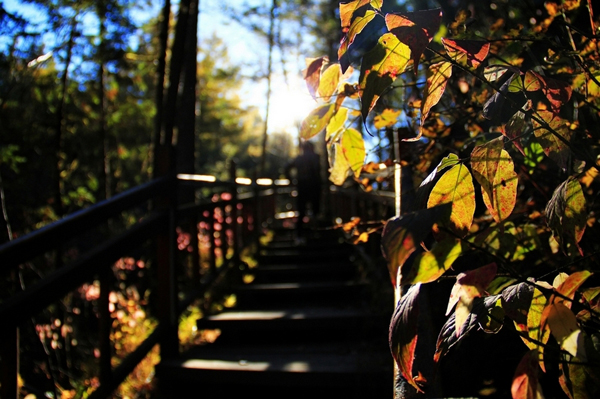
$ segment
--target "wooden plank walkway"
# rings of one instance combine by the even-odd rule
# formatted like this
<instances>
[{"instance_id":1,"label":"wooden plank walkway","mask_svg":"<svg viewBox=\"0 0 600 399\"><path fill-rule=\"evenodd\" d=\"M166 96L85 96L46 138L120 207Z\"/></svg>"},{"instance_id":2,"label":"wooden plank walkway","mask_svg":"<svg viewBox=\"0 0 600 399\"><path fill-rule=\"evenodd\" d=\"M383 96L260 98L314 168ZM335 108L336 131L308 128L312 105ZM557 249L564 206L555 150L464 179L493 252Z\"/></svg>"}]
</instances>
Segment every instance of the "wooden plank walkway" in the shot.
<instances>
[{"instance_id":1,"label":"wooden plank walkway","mask_svg":"<svg viewBox=\"0 0 600 399\"><path fill-rule=\"evenodd\" d=\"M215 343L193 348L176 360L163 361L156 369L162 398L227 398L248 397L271 398L308 397L312 399L327 398L391 398L393 394L393 362L387 343L387 331L392 308L392 298L388 311L371 307L371 296L381 291L363 276L352 247L339 241L333 232L314 232L305 245L294 244L292 231L280 230L271 244L260 250L257 267L250 270L255 279L247 285L240 281L231 288L237 299L237 307L198 320L198 329L218 329L222 332Z\"/></svg>"}]
</instances>

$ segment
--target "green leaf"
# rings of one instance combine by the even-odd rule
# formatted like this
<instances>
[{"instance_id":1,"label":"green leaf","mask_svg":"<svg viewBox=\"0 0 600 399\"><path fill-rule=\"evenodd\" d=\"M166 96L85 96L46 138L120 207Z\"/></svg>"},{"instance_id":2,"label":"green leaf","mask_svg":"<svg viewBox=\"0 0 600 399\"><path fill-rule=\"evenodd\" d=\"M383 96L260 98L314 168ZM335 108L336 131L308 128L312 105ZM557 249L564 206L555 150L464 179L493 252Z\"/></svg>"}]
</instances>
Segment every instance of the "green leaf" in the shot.
<instances>
[{"instance_id":1,"label":"green leaf","mask_svg":"<svg viewBox=\"0 0 600 399\"><path fill-rule=\"evenodd\" d=\"M471 154L471 165L474 177L481 184L483 199L485 204L493 218L498 223L505 219L511 214L516 202L518 179L517 175L514 170L514 163L508 152L503 149L503 139L501 137L483 145L475 147Z\"/></svg>"},{"instance_id":2,"label":"green leaf","mask_svg":"<svg viewBox=\"0 0 600 399\"><path fill-rule=\"evenodd\" d=\"M436 280L441 276L451 267L454 262L462 253L463 248L460 240L448 237L440 241L435 243L430 251L426 251L421 253L415 257L409 270L405 272L403 269L400 269L400 284L405 285L420 283L428 283Z\"/></svg>"},{"instance_id":3,"label":"green leaf","mask_svg":"<svg viewBox=\"0 0 600 399\"><path fill-rule=\"evenodd\" d=\"M441 204L452 203L452 211L449 220L441 224L454 232L461 237L464 237L468 232L471 226L475 209L475 193L471 174L465 165L459 164L454 166L444 173L432 190L427 203L428 208Z\"/></svg>"},{"instance_id":4,"label":"green leaf","mask_svg":"<svg viewBox=\"0 0 600 399\"><path fill-rule=\"evenodd\" d=\"M399 74L403 73L408 63L410 56L410 51L409 47L402 43L391 33L386 33L380 37L376 46L366 54L364 55L361 66L361 71L359 79L359 87L361 91L361 112L364 120L376 103L378 99L391 85Z\"/></svg>"},{"instance_id":5,"label":"green leaf","mask_svg":"<svg viewBox=\"0 0 600 399\"><path fill-rule=\"evenodd\" d=\"M546 207L546 218L555 238L562 247L565 252L572 246L576 247L582 256L583 254L582 250L579 246L579 243L582 238L585 231L587 220L586 207L586 203L581 186L578 180L570 176L566 181L561 184L554 192L552 197Z\"/></svg>"},{"instance_id":6,"label":"green leaf","mask_svg":"<svg viewBox=\"0 0 600 399\"><path fill-rule=\"evenodd\" d=\"M567 168L570 155L570 151L567 142L569 144L572 134L567 122L558 115L550 111L542 110L536 113L532 119L535 136L542 147L545 154L559 165L564 171Z\"/></svg>"},{"instance_id":7,"label":"green leaf","mask_svg":"<svg viewBox=\"0 0 600 399\"><path fill-rule=\"evenodd\" d=\"M441 8L421 11L411 12L400 14L386 14L385 19L386 25L389 31L395 35L401 42L409 46L414 64L414 70L417 72L420 58L424 51L431 41L440 27L442 16Z\"/></svg>"},{"instance_id":8,"label":"green leaf","mask_svg":"<svg viewBox=\"0 0 600 399\"><path fill-rule=\"evenodd\" d=\"M360 132L353 128L349 128L344 131L341 141L341 147L344 155L355 177L359 177L362 168L364 164L364 160L366 156L365 145L363 138Z\"/></svg>"},{"instance_id":9,"label":"green leaf","mask_svg":"<svg viewBox=\"0 0 600 399\"><path fill-rule=\"evenodd\" d=\"M335 108L335 104L326 104L318 107L311 111L307 117L302 122L300 130L300 138L307 140L318 134L326 128L334 114Z\"/></svg>"},{"instance_id":10,"label":"green leaf","mask_svg":"<svg viewBox=\"0 0 600 399\"><path fill-rule=\"evenodd\" d=\"M423 93L423 99L421 103L421 115L419 132L416 138L411 140L416 140L420 139L425 121L429 114L431 108L437 104L441 98L445 90L448 80L452 74L452 63L448 62L440 62L429 67L427 81Z\"/></svg>"}]
</instances>

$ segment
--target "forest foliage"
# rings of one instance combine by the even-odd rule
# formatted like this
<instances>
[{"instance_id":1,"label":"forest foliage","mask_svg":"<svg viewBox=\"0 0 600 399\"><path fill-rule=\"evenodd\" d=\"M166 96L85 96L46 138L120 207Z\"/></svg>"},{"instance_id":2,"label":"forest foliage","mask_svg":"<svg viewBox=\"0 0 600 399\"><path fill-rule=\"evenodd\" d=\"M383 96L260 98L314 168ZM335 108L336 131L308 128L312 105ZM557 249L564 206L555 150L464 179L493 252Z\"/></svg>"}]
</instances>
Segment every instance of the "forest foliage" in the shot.
<instances>
[{"instance_id":1,"label":"forest foliage","mask_svg":"<svg viewBox=\"0 0 600 399\"><path fill-rule=\"evenodd\" d=\"M325 57L308 59L304 77L317 106L302 123L301 136L307 140L325 131L332 183L341 185L353 180L369 191L392 186L382 171L397 162L412 179L412 185L403 185L402 199L413 206L402 214L381 223L381 247L387 261L391 283L403 292L390 326L390 346L400 372L415 392L434 393L435 377L431 372L470 334L477 330L492 334L508 329L523 342L519 348L506 347L506 352L518 353L520 361L513 365L511 386L505 388L515 398L543 397L542 386L559 386L568 398L596 398L600 390L600 300L597 208L600 138L597 127L600 108L598 19L591 1L508 2L504 1L469 3L453 15L444 15L442 9L399 8L389 12L382 0L355 0L338 5L342 35L336 63ZM445 309L445 321L429 349L420 328L432 309ZM455 281L447 296L439 295L424 310L425 285ZM342 226L360 241L368 240L366 225L355 220ZM379 161L365 163L367 143L379 143ZM393 152L394 141L400 145L399 158ZM416 365L428 352L434 355Z\"/></svg>"}]
</instances>

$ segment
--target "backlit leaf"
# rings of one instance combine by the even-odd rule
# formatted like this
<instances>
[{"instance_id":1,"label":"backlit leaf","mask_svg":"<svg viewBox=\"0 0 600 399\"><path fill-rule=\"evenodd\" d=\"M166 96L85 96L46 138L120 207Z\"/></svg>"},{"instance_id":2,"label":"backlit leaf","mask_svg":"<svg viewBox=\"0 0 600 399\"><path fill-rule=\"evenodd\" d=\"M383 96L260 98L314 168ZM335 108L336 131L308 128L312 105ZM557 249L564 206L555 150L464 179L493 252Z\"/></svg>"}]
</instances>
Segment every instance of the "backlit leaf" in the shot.
<instances>
[{"instance_id":1,"label":"backlit leaf","mask_svg":"<svg viewBox=\"0 0 600 399\"><path fill-rule=\"evenodd\" d=\"M566 181L561 184L554 192L552 197L546 207L546 218L555 238L563 247L563 251L567 250L569 246L575 246L582 255L582 251L579 246L579 242L582 238L585 231L587 221L586 206L586 202L579 181L573 177L569 177Z\"/></svg>"},{"instance_id":2,"label":"backlit leaf","mask_svg":"<svg viewBox=\"0 0 600 399\"><path fill-rule=\"evenodd\" d=\"M350 172L350 166L344 154L340 144L334 143L331 147L334 152L334 162L329 171L330 175L329 180L336 185L342 185L346 180Z\"/></svg>"},{"instance_id":3,"label":"backlit leaf","mask_svg":"<svg viewBox=\"0 0 600 399\"><path fill-rule=\"evenodd\" d=\"M398 118L402 112L401 110L394 110L387 107L384 111L374 117L374 125L376 129L381 129L392 126L398 122Z\"/></svg>"},{"instance_id":4,"label":"backlit leaf","mask_svg":"<svg viewBox=\"0 0 600 399\"><path fill-rule=\"evenodd\" d=\"M421 285L416 284L401 298L393 315L389 330L389 342L391 351L399 370L407 381L419 391L422 390L415 380L413 376L413 364L418 337L419 301L418 302Z\"/></svg>"},{"instance_id":5,"label":"backlit leaf","mask_svg":"<svg viewBox=\"0 0 600 399\"><path fill-rule=\"evenodd\" d=\"M326 141L335 140L338 133L340 133L345 125L348 117L348 108L342 106L331 118L329 122L326 127Z\"/></svg>"},{"instance_id":6,"label":"backlit leaf","mask_svg":"<svg viewBox=\"0 0 600 399\"><path fill-rule=\"evenodd\" d=\"M392 283L395 287L398 277L398 271L404 264L408 258L417 248L420 244L431 231L433 225L450 211L450 204L438 207L434 207L429 209L425 209L390 219L386 223L383 230L381 240L381 249L388 263L388 267Z\"/></svg>"},{"instance_id":7,"label":"backlit leaf","mask_svg":"<svg viewBox=\"0 0 600 399\"><path fill-rule=\"evenodd\" d=\"M339 83L342 75L341 70L340 64L332 64L322 74L318 88L318 94L323 101L328 102L335 93Z\"/></svg>"},{"instance_id":8,"label":"backlit leaf","mask_svg":"<svg viewBox=\"0 0 600 399\"><path fill-rule=\"evenodd\" d=\"M372 10L367 10L363 16L356 17L352 22L345 36L343 37L338 50L338 59L341 60L344 55L348 50L355 40L358 34L360 34L364 29L376 16L376 12ZM343 4L340 4L340 8L342 8ZM343 73L346 68L342 68Z\"/></svg>"},{"instance_id":9,"label":"backlit leaf","mask_svg":"<svg viewBox=\"0 0 600 399\"><path fill-rule=\"evenodd\" d=\"M469 65L476 68L483 62L489 53L490 43L486 41L470 40L454 40L446 38L442 38L442 42L448 54L448 56L457 62L461 62L465 61Z\"/></svg>"},{"instance_id":10,"label":"backlit leaf","mask_svg":"<svg viewBox=\"0 0 600 399\"><path fill-rule=\"evenodd\" d=\"M585 270L575 272L567 277L565 281L559 285L559 286L556 290L559 295L553 295L551 298L551 302L556 303L563 303L566 307L570 309L576 292L587 279L592 276L592 272ZM570 299L571 301L566 300L565 297Z\"/></svg>"},{"instance_id":11,"label":"backlit leaf","mask_svg":"<svg viewBox=\"0 0 600 399\"><path fill-rule=\"evenodd\" d=\"M421 253L415 257L409 270L406 273L402 268L400 271L400 283L403 285L419 283L428 283L436 280L448 270L454 262L462 253L462 245L460 240L449 237L434 244L430 251L426 251Z\"/></svg>"},{"instance_id":12,"label":"backlit leaf","mask_svg":"<svg viewBox=\"0 0 600 399\"><path fill-rule=\"evenodd\" d=\"M340 3L339 6L341 27L344 32L347 32L350 28L354 14L357 10L369 4L371 0L355 0L347 3Z\"/></svg>"},{"instance_id":13,"label":"backlit leaf","mask_svg":"<svg viewBox=\"0 0 600 399\"><path fill-rule=\"evenodd\" d=\"M334 113L334 104L326 104L318 107L311 111L307 117L302 122L300 130L300 137L307 140L318 134L325 129Z\"/></svg>"},{"instance_id":14,"label":"backlit leaf","mask_svg":"<svg viewBox=\"0 0 600 399\"><path fill-rule=\"evenodd\" d=\"M516 369L511 386L512 399L541 399L544 397L541 390L541 387L538 381L538 356L537 351L531 350L524 355Z\"/></svg>"},{"instance_id":15,"label":"backlit leaf","mask_svg":"<svg viewBox=\"0 0 600 399\"><path fill-rule=\"evenodd\" d=\"M491 65L484 68L484 78L490 82L493 82L499 79L508 71L512 71L513 73L517 73L518 69L509 65Z\"/></svg>"},{"instance_id":16,"label":"backlit leaf","mask_svg":"<svg viewBox=\"0 0 600 399\"><path fill-rule=\"evenodd\" d=\"M314 99L317 100L317 92L319 87L321 75L321 71L324 64L328 62L328 57L321 57L317 58L306 58L306 69L303 70L303 76L306 82L309 92Z\"/></svg>"},{"instance_id":17,"label":"backlit leaf","mask_svg":"<svg viewBox=\"0 0 600 399\"><path fill-rule=\"evenodd\" d=\"M536 91L541 90L543 94L550 104L553 112L558 113L562 105L570 100L572 89L570 85L566 82L547 77L542 76L533 71L527 71L524 78L524 87L526 91Z\"/></svg>"},{"instance_id":18,"label":"backlit leaf","mask_svg":"<svg viewBox=\"0 0 600 399\"><path fill-rule=\"evenodd\" d=\"M562 349L567 351L573 356L585 361L586 359L585 346L583 345L584 339L582 332L572 311L561 303L552 303L546 307L542 315L542 323L546 322L549 327L552 334Z\"/></svg>"},{"instance_id":19,"label":"backlit leaf","mask_svg":"<svg viewBox=\"0 0 600 399\"><path fill-rule=\"evenodd\" d=\"M364 56L362 60L361 71L359 79L359 86L361 90L361 112L364 120L370 111L374 106L378 99L389 87L395 80L398 75L404 72L410 57L410 51L409 47L402 43L392 33L387 33L380 37L376 46Z\"/></svg>"},{"instance_id":20,"label":"backlit leaf","mask_svg":"<svg viewBox=\"0 0 600 399\"><path fill-rule=\"evenodd\" d=\"M467 234L471 226L475 209L475 193L471 174L463 163L454 166L444 173L432 190L427 203L427 208L447 203L452 203L452 212L448 221L442 224L450 229L463 238Z\"/></svg>"},{"instance_id":21,"label":"backlit leaf","mask_svg":"<svg viewBox=\"0 0 600 399\"><path fill-rule=\"evenodd\" d=\"M421 117L419 131L418 135L414 140L420 139L425 121L432 107L438 103L445 90L448 80L451 76L452 72L452 64L449 62L440 62L429 67L427 81L423 93L423 99L421 105Z\"/></svg>"},{"instance_id":22,"label":"backlit leaf","mask_svg":"<svg viewBox=\"0 0 600 399\"><path fill-rule=\"evenodd\" d=\"M360 132L353 128L349 128L344 131L341 141L341 148L346 159L355 176L358 177L363 166L366 154L364 141Z\"/></svg>"},{"instance_id":23,"label":"backlit leaf","mask_svg":"<svg viewBox=\"0 0 600 399\"><path fill-rule=\"evenodd\" d=\"M560 116L550 111L542 110L535 113L536 117L532 118L534 130L534 134L543 149L545 154L557 163L562 169L566 169L569 159L570 151L567 145L571 138L572 133L567 124Z\"/></svg>"},{"instance_id":24,"label":"backlit leaf","mask_svg":"<svg viewBox=\"0 0 600 399\"><path fill-rule=\"evenodd\" d=\"M503 149L503 143L502 138L498 138L480 146L475 147L471 154L471 165L474 177L480 183L484 202L490 213L496 222L500 222L508 217L512 212L516 203L517 188L518 180L517 175L514 170L514 164L508 152Z\"/></svg>"},{"instance_id":25,"label":"backlit leaf","mask_svg":"<svg viewBox=\"0 0 600 399\"><path fill-rule=\"evenodd\" d=\"M409 46L414 64L414 71L418 70L419 60L425 49L431 41L440 27L442 14L441 8L421 11L411 12L400 14L386 14L385 19L387 28L392 33L403 43Z\"/></svg>"}]
</instances>

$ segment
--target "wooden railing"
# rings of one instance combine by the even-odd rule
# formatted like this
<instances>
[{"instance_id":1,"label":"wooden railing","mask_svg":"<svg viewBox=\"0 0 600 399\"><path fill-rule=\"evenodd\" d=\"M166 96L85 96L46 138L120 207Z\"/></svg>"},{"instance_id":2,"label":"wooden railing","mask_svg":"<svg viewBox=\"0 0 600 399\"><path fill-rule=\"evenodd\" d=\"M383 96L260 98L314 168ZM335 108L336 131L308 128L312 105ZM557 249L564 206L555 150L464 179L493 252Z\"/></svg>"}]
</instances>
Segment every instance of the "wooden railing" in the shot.
<instances>
[{"instance_id":1,"label":"wooden railing","mask_svg":"<svg viewBox=\"0 0 600 399\"><path fill-rule=\"evenodd\" d=\"M196 298L200 298L218 276L238 261L240 248L253 240L257 240L264 222L279 212L277 196L285 195L288 202L291 189L289 183L235 178L235 173L229 181L218 181L210 176L182 175L160 178L75 213L32 233L0 246L0 273L4 279L25 263L42 254L54 253L57 259L66 248L65 244L95 228L113 231L110 221L124 212L137 209L141 215L138 222L116 235L111 234L69 263L57 262L54 270L24 287L15 287L16 293L0 302L0 398L18 398L17 380L19 371L19 328L49 306L84 284L95 280L100 282L98 329L99 355L99 386L89 398L106 398L113 392L144 358L153 347L158 343L162 359L179 355L178 319L181 312ZM112 366L113 346L111 339L112 320L109 306L112 266L115 261L149 242L153 245L155 263L156 295L156 315L159 322L153 332L115 367ZM335 216L344 219L357 215L367 218L388 218L394 197L361 194L356 190L337 189L331 192L330 199ZM191 283L184 287L178 284L177 247L177 228L188 230L191 239L193 272ZM209 239L209 259L200 259L197 240L199 225ZM195 201L183 204L177 201L177 193L183 190L191 191ZM218 227L230 233L218 243L214 233Z\"/></svg>"}]
</instances>

